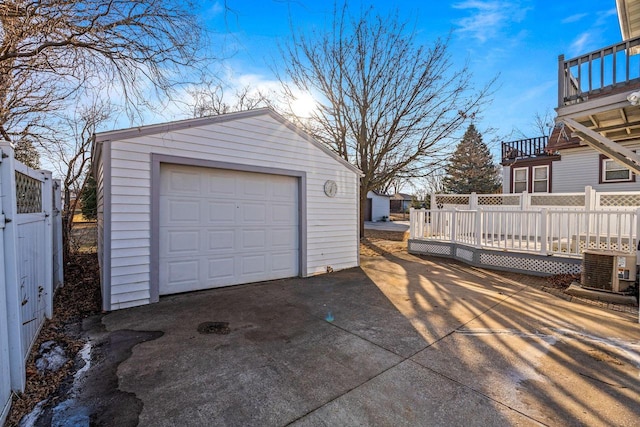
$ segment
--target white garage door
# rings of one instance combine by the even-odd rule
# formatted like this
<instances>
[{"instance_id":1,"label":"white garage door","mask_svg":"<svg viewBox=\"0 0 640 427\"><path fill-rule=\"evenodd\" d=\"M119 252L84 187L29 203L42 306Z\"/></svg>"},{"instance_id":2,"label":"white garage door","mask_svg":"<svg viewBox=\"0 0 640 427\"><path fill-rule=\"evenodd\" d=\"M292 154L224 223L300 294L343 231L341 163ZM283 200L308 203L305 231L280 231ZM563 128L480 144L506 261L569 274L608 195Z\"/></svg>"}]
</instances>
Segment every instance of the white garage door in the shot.
<instances>
[{"instance_id":1,"label":"white garage door","mask_svg":"<svg viewBox=\"0 0 640 427\"><path fill-rule=\"evenodd\" d=\"M159 222L160 229L159 244L159 294L169 294L230 285L297 276L299 271L298 179L293 177L176 165L161 165L160 207Z\"/></svg>"}]
</instances>

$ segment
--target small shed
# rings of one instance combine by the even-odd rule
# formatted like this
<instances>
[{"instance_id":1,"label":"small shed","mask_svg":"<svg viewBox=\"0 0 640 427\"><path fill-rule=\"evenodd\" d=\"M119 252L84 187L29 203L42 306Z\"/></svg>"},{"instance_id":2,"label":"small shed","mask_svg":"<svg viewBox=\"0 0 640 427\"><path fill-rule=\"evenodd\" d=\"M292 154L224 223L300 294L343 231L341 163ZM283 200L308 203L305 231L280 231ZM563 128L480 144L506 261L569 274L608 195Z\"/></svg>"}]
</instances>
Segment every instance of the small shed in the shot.
<instances>
[{"instance_id":1,"label":"small shed","mask_svg":"<svg viewBox=\"0 0 640 427\"><path fill-rule=\"evenodd\" d=\"M163 295L291 277L304 277L359 265L358 208L360 171L272 110L259 109L248 111L100 133L96 135L92 160L98 191L98 252L101 270L101 284L104 310L113 310L156 302Z\"/></svg>"},{"instance_id":2,"label":"small shed","mask_svg":"<svg viewBox=\"0 0 640 427\"><path fill-rule=\"evenodd\" d=\"M411 204L413 200L413 196L408 194L402 193L396 193L391 196L390 204L391 212L396 213L404 213L409 211Z\"/></svg>"},{"instance_id":3,"label":"small shed","mask_svg":"<svg viewBox=\"0 0 640 427\"><path fill-rule=\"evenodd\" d=\"M388 220L390 213L390 196L376 191L369 191L367 194L367 202L365 216L365 221L383 221Z\"/></svg>"}]
</instances>

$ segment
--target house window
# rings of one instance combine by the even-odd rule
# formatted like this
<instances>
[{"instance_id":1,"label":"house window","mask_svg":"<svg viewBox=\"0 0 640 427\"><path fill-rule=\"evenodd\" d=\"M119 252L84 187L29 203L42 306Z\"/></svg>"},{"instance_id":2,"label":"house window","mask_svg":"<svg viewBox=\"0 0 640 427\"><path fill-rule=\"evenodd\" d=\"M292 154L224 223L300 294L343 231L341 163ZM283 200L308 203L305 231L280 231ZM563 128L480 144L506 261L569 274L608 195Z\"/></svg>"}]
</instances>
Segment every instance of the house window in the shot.
<instances>
[{"instance_id":1,"label":"house window","mask_svg":"<svg viewBox=\"0 0 640 427\"><path fill-rule=\"evenodd\" d=\"M518 168L513 170L513 193L521 193L528 190L528 168Z\"/></svg>"},{"instance_id":2,"label":"house window","mask_svg":"<svg viewBox=\"0 0 640 427\"><path fill-rule=\"evenodd\" d=\"M533 166L533 187L532 189L534 193L545 192L545 193L549 191L549 167L545 165L546 166Z\"/></svg>"},{"instance_id":3,"label":"house window","mask_svg":"<svg viewBox=\"0 0 640 427\"><path fill-rule=\"evenodd\" d=\"M635 175L630 170L604 155L600 155L600 183L632 182L635 182Z\"/></svg>"}]
</instances>

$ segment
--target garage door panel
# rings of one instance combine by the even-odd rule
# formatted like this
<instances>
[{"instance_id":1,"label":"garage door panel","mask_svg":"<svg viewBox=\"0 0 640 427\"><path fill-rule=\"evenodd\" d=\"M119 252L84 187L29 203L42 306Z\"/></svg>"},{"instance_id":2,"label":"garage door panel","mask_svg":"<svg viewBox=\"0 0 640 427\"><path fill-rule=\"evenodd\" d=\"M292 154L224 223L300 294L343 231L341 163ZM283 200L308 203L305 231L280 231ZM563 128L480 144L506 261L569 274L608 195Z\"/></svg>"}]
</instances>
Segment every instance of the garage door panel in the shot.
<instances>
[{"instance_id":1,"label":"garage door panel","mask_svg":"<svg viewBox=\"0 0 640 427\"><path fill-rule=\"evenodd\" d=\"M200 181L200 176L197 172L179 171L169 171L169 175L166 183L169 194L185 194L183 193L198 194L201 192Z\"/></svg>"},{"instance_id":2,"label":"garage door panel","mask_svg":"<svg viewBox=\"0 0 640 427\"><path fill-rule=\"evenodd\" d=\"M293 255L294 255L293 251L285 251L287 252L273 253L272 256L272 268L273 272L288 272L292 273L296 271L297 267L292 261Z\"/></svg>"},{"instance_id":3,"label":"garage door panel","mask_svg":"<svg viewBox=\"0 0 640 427\"><path fill-rule=\"evenodd\" d=\"M205 178L207 182L208 192L209 196L224 198L233 196L237 193L236 186L236 179L230 174L224 172L226 171L210 172Z\"/></svg>"},{"instance_id":4,"label":"garage door panel","mask_svg":"<svg viewBox=\"0 0 640 427\"><path fill-rule=\"evenodd\" d=\"M264 204L250 203L241 203L242 216L242 220L244 224L256 224L254 223L266 224L267 216L267 208Z\"/></svg>"},{"instance_id":5,"label":"garage door panel","mask_svg":"<svg viewBox=\"0 0 640 427\"><path fill-rule=\"evenodd\" d=\"M168 237L165 247L167 248L167 254L177 254L184 255L185 252L189 252L198 253L200 249L200 233L197 231L170 231L166 233Z\"/></svg>"},{"instance_id":6,"label":"garage door panel","mask_svg":"<svg viewBox=\"0 0 640 427\"><path fill-rule=\"evenodd\" d=\"M266 250L267 234L266 230L262 229L258 230L242 230L242 244L241 249L250 249L259 250L263 251Z\"/></svg>"},{"instance_id":7,"label":"garage door panel","mask_svg":"<svg viewBox=\"0 0 640 427\"><path fill-rule=\"evenodd\" d=\"M168 218L169 224L173 224L177 222L190 222L200 224L200 202L196 200L175 199L168 202Z\"/></svg>"},{"instance_id":8,"label":"garage door panel","mask_svg":"<svg viewBox=\"0 0 640 427\"><path fill-rule=\"evenodd\" d=\"M208 223L213 224L227 223L231 225L235 223L236 221L237 210L236 203L232 201L221 201L219 200L215 202L213 201L208 201Z\"/></svg>"},{"instance_id":9,"label":"garage door panel","mask_svg":"<svg viewBox=\"0 0 640 427\"><path fill-rule=\"evenodd\" d=\"M159 294L167 294L295 276L299 270L298 191L298 178L253 173L162 164L161 169L160 214L159 223L160 263Z\"/></svg>"},{"instance_id":10,"label":"garage door panel","mask_svg":"<svg viewBox=\"0 0 640 427\"><path fill-rule=\"evenodd\" d=\"M272 228L272 233L271 246L273 249L284 248L292 248L291 242L295 239L297 239L297 235L298 231L297 228ZM292 249L298 249L297 245Z\"/></svg>"},{"instance_id":11,"label":"garage door panel","mask_svg":"<svg viewBox=\"0 0 640 427\"><path fill-rule=\"evenodd\" d=\"M235 239L235 232L232 230L221 230L217 231L208 231L208 248L206 248L210 251L216 251L225 250L232 251L236 248Z\"/></svg>"},{"instance_id":12,"label":"garage door panel","mask_svg":"<svg viewBox=\"0 0 640 427\"><path fill-rule=\"evenodd\" d=\"M297 191L297 182L291 182L285 178L286 179L279 180L278 185L270 186L270 199L274 201L286 201L290 202L292 199L291 195Z\"/></svg>"},{"instance_id":13,"label":"garage door panel","mask_svg":"<svg viewBox=\"0 0 640 427\"><path fill-rule=\"evenodd\" d=\"M294 205L290 203L288 204L278 204L274 203L272 205L273 219L272 217L273 224L297 224L297 218L298 216Z\"/></svg>"},{"instance_id":14,"label":"garage door panel","mask_svg":"<svg viewBox=\"0 0 640 427\"><path fill-rule=\"evenodd\" d=\"M248 255L242 256L241 263L242 269L241 271L242 275L247 275L260 274L265 272L267 262L266 258L267 258L266 254L261 254L257 255Z\"/></svg>"},{"instance_id":15,"label":"garage door panel","mask_svg":"<svg viewBox=\"0 0 640 427\"><path fill-rule=\"evenodd\" d=\"M188 259L190 260L175 260L167 263L167 274L169 283L175 284L179 284L187 282L190 283L197 282L199 278L199 260Z\"/></svg>"},{"instance_id":16,"label":"garage door panel","mask_svg":"<svg viewBox=\"0 0 640 427\"><path fill-rule=\"evenodd\" d=\"M257 174L253 176L248 176L242 179L240 185L242 189L242 196L250 199L251 198L259 200L265 200L268 188L265 180Z\"/></svg>"},{"instance_id":17,"label":"garage door panel","mask_svg":"<svg viewBox=\"0 0 640 427\"><path fill-rule=\"evenodd\" d=\"M220 283L221 279L229 280L234 278L236 274L235 271L235 265L234 258L232 255L231 257L221 258L210 260L208 262L208 278L211 283L214 284Z\"/></svg>"}]
</instances>

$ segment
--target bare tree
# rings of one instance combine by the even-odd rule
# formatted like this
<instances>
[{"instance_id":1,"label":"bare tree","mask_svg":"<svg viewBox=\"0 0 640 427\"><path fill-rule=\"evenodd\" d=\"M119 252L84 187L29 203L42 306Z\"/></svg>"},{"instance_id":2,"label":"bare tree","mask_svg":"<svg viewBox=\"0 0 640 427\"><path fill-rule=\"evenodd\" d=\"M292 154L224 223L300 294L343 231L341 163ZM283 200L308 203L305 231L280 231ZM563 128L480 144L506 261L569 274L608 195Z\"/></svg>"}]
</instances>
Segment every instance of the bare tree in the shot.
<instances>
[{"instance_id":1,"label":"bare tree","mask_svg":"<svg viewBox=\"0 0 640 427\"><path fill-rule=\"evenodd\" d=\"M536 112L534 115L532 126L539 133L535 136L544 136L549 137L551 134L555 125L554 116L553 112L549 109L545 109L544 113Z\"/></svg>"},{"instance_id":2,"label":"bare tree","mask_svg":"<svg viewBox=\"0 0 640 427\"><path fill-rule=\"evenodd\" d=\"M544 136L549 137L551 134L555 125L555 116L552 110L547 109L542 112L536 112L531 120L530 125L531 129L535 132L535 135L528 135L517 127L512 132L516 137L523 138L528 138Z\"/></svg>"},{"instance_id":3,"label":"bare tree","mask_svg":"<svg viewBox=\"0 0 640 427\"><path fill-rule=\"evenodd\" d=\"M442 153L449 151L447 143L463 126L468 119L474 118L488 98L489 85L478 92L472 93L470 79L471 75L467 66L455 70L448 50L448 39L438 39L429 47L417 44L415 31L405 22L401 22L396 14L381 17L370 9L353 18L345 6L334 12L333 26L329 32L294 33L291 42L282 48L284 72L293 83L289 84L281 77L286 93L293 94L295 88L321 96L309 121L297 121L343 158L355 165L362 171L360 198L361 212L360 230L363 234L366 195L369 190L385 187L394 178L426 175L440 162Z\"/></svg>"},{"instance_id":4,"label":"bare tree","mask_svg":"<svg viewBox=\"0 0 640 427\"><path fill-rule=\"evenodd\" d=\"M216 83L210 80L207 80L200 84L189 88L186 91L190 98L186 103L188 112L193 117L203 117L222 114L237 111L243 111L261 107L266 107L272 105L269 97L259 90L255 90L247 86L234 90L232 97L225 97L225 89L222 83Z\"/></svg>"},{"instance_id":5,"label":"bare tree","mask_svg":"<svg viewBox=\"0 0 640 427\"><path fill-rule=\"evenodd\" d=\"M47 145L48 155L57 171L62 178L62 190L64 194L64 201L62 215L64 251L65 257L70 254L72 247L71 237L74 226L74 214L78 207L78 203L81 199L89 173L93 136L97 128L112 116L114 108L108 101L98 100L87 106L78 106L74 112L59 117L55 127L58 132L58 137L53 144Z\"/></svg>"},{"instance_id":6,"label":"bare tree","mask_svg":"<svg viewBox=\"0 0 640 427\"><path fill-rule=\"evenodd\" d=\"M166 94L170 92L183 68L195 65L199 53L201 33L198 29L192 2L177 0L43 0L7 0L0 3L0 136L9 142L28 137L42 145L49 143L48 114L61 109L75 96L81 93L111 90L110 95L117 93L130 114L147 105L149 87Z\"/></svg>"}]
</instances>

